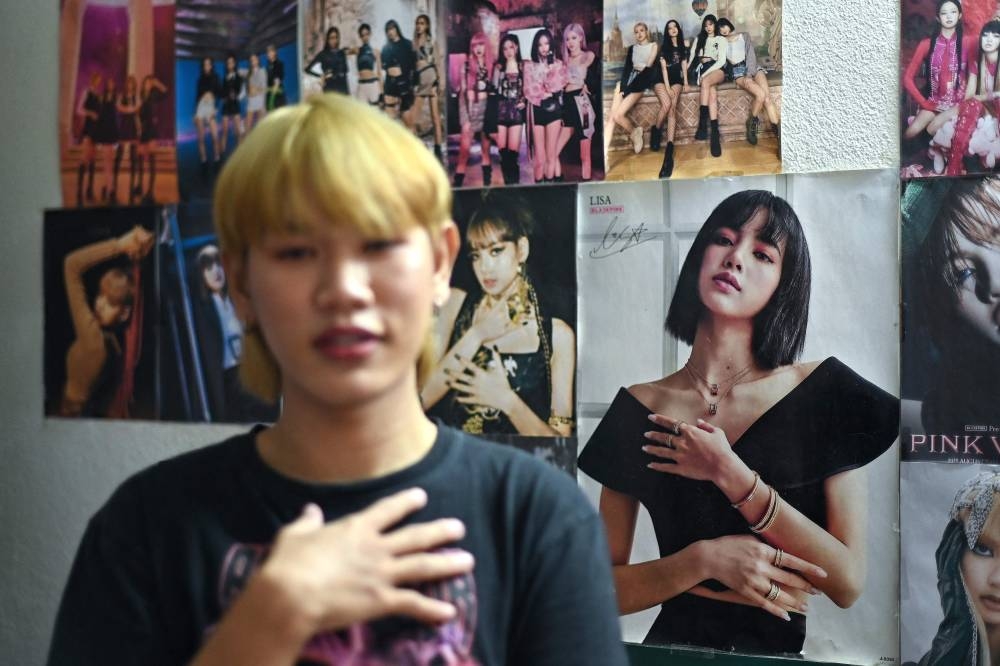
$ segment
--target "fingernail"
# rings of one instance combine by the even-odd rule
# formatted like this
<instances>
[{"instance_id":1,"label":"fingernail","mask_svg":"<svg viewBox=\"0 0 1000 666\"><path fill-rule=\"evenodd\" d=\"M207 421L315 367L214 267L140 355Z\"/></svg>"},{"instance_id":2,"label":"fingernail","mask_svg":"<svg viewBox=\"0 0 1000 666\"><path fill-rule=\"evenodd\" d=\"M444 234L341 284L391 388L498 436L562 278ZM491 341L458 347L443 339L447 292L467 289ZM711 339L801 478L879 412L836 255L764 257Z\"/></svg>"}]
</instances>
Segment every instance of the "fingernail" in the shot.
<instances>
[{"instance_id":1,"label":"fingernail","mask_svg":"<svg viewBox=\"0 0 1000 666\"><path fill-rule=\"evenodd\" d=\"M648 453L650 449L651 448L647 445L643 445L641 448L641 450Z\"/></svg>"},{"instance_id":2,"label":"fingernail","mask_svg":"<svg viewBox=\"0 0 1000 666\"><path fill-rule=\"evenodd\" d=\"M449 554L453 562L458 565L470 565L474 564L474 556L470 553L466 551L456 551L456 552Z\"/></svg>"},{"instance_id":3,"label":"fingernail","mask_svg":"<svg viewBox=\"0 0 1000 666\"><path fill-rule=\"evenodd\" d=\"M803 613L809 612L808 611L808 607L809 609L808 603L804 602L799 605L799 610Z\"/></svg>"},{"instance_id":4,"label":"fingernail","mask_svg":"<svg viewBox=\"0 0 1000 666\"><path fill-rule=\"evenodd\" d=\"M782 616L785 621L790 621L790 616L787 612L783 612Z\"/></svg>"},{"instance_id":5,"label":"fingernail","mask_svg":"<svg viewBox=\"0 0 1000 666\"><path fill-rule=\"evenodd\" d=\"M652 413L651 413L647 415L647 418L651 421L656 421L656 414Z\"/></svg>"},{"instance_id":6,"label":"fingernail","mask_svg":"<svg viewBox=\"0 0 1000 666\"><path fill-rule=\"evenodd\" d=\"M826 571L822 569L818 569L818 575L821 577L826 578L828 575Z\"/></svg>"}]
</instances>

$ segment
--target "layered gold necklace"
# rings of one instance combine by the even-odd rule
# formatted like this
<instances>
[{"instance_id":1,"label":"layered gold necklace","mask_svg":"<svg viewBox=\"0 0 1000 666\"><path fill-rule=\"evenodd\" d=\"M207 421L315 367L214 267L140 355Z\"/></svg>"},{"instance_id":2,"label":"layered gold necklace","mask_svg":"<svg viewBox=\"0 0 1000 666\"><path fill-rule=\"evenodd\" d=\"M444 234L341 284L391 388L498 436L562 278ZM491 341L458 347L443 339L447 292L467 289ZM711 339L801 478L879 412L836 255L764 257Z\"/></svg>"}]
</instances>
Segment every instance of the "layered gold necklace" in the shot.
<instances>
[{"instance_id":1,"label":"layered gold necklace","mask_svg":"<svg viewBox=\"0 0 1000 666\"><path fill-rule=\"evenodd\" d=\"M706 400L709 416L717 415L719 405L731 392L753 369L751 364L731 375L720 382L712 382L692 367L689 359L685 364L684 368L697 390L700 384L707 388L709 395L716 400Z\"/></svg>"}]
</instances>

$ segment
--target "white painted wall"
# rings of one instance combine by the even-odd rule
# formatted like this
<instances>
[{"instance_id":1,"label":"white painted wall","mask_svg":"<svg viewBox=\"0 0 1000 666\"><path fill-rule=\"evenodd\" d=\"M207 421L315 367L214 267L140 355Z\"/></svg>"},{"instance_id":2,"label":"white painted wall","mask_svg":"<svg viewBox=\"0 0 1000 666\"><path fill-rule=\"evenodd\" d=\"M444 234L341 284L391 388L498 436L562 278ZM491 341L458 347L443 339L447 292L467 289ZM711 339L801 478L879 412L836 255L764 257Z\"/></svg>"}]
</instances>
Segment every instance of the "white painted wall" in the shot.
<instances>
[{"instance_id":1,"label":"white painted wall","mask_svg":"<svg viewBox=\"0 0 1000 666\"><path fill-rule=\"evenodd\" d=\"M41 249L42 209L59 205L57 122L58 56L58 2L8 1L0 8L0 44L4 46L0 69L0 230L0 410L6 433L0 438L0 658L0 664L34 665L44 661L59 596L86 520L126 475L157 460L220 438L234 430L221 427L44 420L42 416L42 296ZM787 172L889 167L895 164L898 150L896 110L898 1L894 0L785 0L784 151Z\"/></svg>"}]
</instances>

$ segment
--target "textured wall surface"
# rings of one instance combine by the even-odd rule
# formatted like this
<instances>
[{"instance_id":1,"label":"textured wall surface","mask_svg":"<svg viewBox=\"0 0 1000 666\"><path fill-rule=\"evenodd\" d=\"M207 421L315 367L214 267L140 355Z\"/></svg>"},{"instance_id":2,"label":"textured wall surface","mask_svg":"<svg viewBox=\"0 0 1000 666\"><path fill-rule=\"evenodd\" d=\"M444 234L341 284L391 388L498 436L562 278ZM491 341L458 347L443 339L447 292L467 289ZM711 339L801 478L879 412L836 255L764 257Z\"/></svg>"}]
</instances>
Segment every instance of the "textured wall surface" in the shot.
<instances>
[{"instance_id":1,"label":"textured wall surface","mask_svg":"<svg viewBox=\"0 0 1000 666\"><path fill-rule=\"evenodd\" d=\"M156 460L217 439L234 430L219 427L47 420L42 419L42 274L40 265L42 209L59 205L57 123L58 39L58 2L6 2L0 15L0 43L11 56L1 63L5 94L0 95L0 227L3 233L0 248L0 413L6 432L0 439L0 594L0 664L38 664L44 660L59 595L67 577L71 559L87 519L128 474ZM786 169L791 172L886 167L896 164L896 55L898 7L894 0L785 0L784 148Z\"/></svg>"},{"instance_id":2,"label":"textured wall surface","mask_svg":"<svg viewBox=\"0 0 1000 666\"><path fill-rule=\"evenodd\" d=\"M898 165L898 83L899 3L894 0L784 0L784 75L782 145L785 171L795 172L884 167Z\"/></svg>"}]
</instances>

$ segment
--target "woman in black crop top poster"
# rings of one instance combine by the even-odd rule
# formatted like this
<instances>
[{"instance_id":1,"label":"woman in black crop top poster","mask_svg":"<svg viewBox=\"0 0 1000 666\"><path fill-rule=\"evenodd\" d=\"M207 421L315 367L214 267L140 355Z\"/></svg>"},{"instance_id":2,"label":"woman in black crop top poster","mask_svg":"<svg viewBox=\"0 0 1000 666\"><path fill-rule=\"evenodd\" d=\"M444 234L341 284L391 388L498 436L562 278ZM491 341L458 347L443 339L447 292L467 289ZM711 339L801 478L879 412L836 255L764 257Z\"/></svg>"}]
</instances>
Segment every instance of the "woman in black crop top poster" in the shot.
<instances>
[{"instance_id":1,"label":"woman in black crop top poster","mask_svg":"<svg viewBox=\"0 0 1000 666\"><path fill-rule=\"evenodd\" d=\"M664 364L665 377L647 360L642 375L627 379L591 436L578 461L579 469L601 484L599 504L607 529L622 614L661 606L643 641L648 644L675 644L746 653L789 655L804 652L807 617L817 605L851 608L866 590L869 568L894 580L893 564L869 557L870 541L866 520L883 507L869 504L868 464L886 452L898 436L899 400L867 379L868 360L854 349L863 341L896 358L894 328L868 324L885 316L868 310L883 302L891 314L897 274L892 214L866 219L874 229L861 236L827 211L860 212L869 193L850 198L850 184L812 179L759 180L767 189L745 189L746 183L671 184L664 199L667 232L676 238L679 268L665 317L675 357ZM619 268L642 262L636 247L656 239L653 222L625 221L629 208L615 187L586 198L623 208L611 224L634 243L620 243ZM642 334L612 307L603 316L616 322L612 335L595 335L584 314L585 358L610 354L613 347L639 349L627 339ZM648 511L655 530L658 555L642 563L629 563L640 503ZM821 327L811 339L811 297L821 309ZM894 190L887 171L877 195L891 203ZM619 285L642 291L639 274L624 282L619 274ZM832 656L846 658L856 646L840 644ZM886 595L882 618L892 618L892 595ZM845 309L837 299L847 289L854 305ZM580 377L592 377L584 359Z\"/></svg>"},{"instance_id":2,"label":"woman in black crop top poster","mask_svg":"<svg viewBox=\"0 0 1000 666\"><path fill-rule=\"evenodd\" d=\"M570 437L573 433L575 346L575 315L571 300L560 297L564 293L572 300L573 284L572 212L575 194L571 188L542 190L545 201L533 192L520 196L512 192L465 191L456 198L456 219L462 231L463 245L453 278L450 298L441 309L437 324L439 361L420 392L425 409L448 424L476 434L515 434L538 437Z\"/></svg>"}]
</instances>

